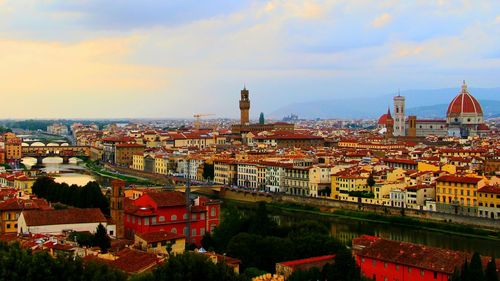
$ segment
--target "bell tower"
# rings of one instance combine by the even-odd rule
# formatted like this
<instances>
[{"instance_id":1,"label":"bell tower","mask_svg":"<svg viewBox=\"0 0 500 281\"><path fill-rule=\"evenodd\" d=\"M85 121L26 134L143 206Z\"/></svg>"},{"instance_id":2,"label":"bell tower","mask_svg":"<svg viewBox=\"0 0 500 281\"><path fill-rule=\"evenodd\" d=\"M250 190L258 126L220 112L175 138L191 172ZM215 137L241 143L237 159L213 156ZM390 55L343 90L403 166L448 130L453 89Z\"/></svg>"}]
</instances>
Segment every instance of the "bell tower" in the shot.
<instances>
[{"instance_id":1,"label":"bell tower","mask_svg":"<svg viewBox=\"0 0 500 281\"><path fill-rule=\"evenodd\" d=\"M395 96L394 99L394 136L405 136L406 127L405 104L405 96L401 96L398 92L398 96Z\"/></svg>"},{"instance_id":2,"label":"bell tower","mask_svg":"<svg viewBox=\"0 0 500 281\"><path fill-rule=\"evenodd\" d=\"M112 192L110 200L110 210L112 219L116 222L116 238L120 239L125 237L124 218L124 205L123 207L124 194L125 182L121 180L114 180L111 182L112 188Z\"/></svg>"},{"instance_id":3,"label":"bell tower","mask_svg":"<svg viewBox=\"0 0 500 281\"><path fill-rule=\"evenodd\" d=\"M388 108L386 123L386 133L385 137L388 138L392 138L394 135L394 120L391 115L390 109Z\"/></svg>"},{"instance_id":4,"label":"bell tower","mask_svg":"<svg viewBox=\"0 0 500 281\"><path fill-rule=\"evenodd\" d=\"M248 91L245 86L244 88L241 92L241 97L239 103L241 116L240 117L240 121L241 125L244 125L249 124L249 114L250 106L249 91Z\"/></svg>"}]
</instances>

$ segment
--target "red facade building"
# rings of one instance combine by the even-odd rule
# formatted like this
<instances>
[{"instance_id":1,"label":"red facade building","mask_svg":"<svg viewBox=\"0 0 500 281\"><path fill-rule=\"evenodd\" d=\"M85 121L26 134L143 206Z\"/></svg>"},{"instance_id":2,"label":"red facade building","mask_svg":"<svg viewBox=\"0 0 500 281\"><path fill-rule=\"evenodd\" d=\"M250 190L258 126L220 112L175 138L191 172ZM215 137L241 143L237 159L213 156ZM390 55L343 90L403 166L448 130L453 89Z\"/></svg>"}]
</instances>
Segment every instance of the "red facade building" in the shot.
<instances>
[{"instance_id":1,"label":"red facade building","mask_svg":"<svg viewBox=\"0 0 500 281\"><path fill-rule=\"evenodd\" d=\"M183 234L188 238L188 229L187 225L188 219L188 211L186 205L185 196L183 193L170 191L172 192L148 192L135 200L125 200L125 236L131 240L136 233L145 233L155 231L167 231L175 233ZM202 197L197 197L191 207L191 217L190 222L191 232L190 234L191 242L200 245L202 237L208 232L211 234L215 227L219 225L220 201L212 200Z\"/></svg>"},{"instance_id":2,"label":"red facade building","mask_svg":"<svg viewBox=\"0 0 500 281\"><path fill-rule=\"evenodd\" d=\"M428 281L448 281L453 272L455 267L460 268L466 258L470 260L471 255L463 252L437 248L428 247L423 245L387 240L371 236L363 236L352 240L353 252L355 256L356 262L361 269L363 275L376 281Z\"/></svg>"}]
</instances>

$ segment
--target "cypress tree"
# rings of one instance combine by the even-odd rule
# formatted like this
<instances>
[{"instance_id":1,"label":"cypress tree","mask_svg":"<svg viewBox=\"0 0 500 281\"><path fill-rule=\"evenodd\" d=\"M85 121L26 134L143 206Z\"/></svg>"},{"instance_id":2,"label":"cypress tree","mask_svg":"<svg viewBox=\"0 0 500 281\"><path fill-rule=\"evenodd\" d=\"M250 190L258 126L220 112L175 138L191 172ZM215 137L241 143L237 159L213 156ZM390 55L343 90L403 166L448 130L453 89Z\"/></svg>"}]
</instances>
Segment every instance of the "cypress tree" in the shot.
<instances>
[{"instance_id":1,"label":"cypress tree","mask_svg":"<svg viewBox=\"0 0 500 281\"><path fill-rule=\"evenodd\" d=\"M99 224L96 230L96 232L94 236L94 244L100 247L102 253L107 253L108 250L111 246L111 242L109 237L107 234L106 228L101 224Z\"/></svg>"},{"instance_id":2,"label":"cypress tree","mask_svg":"<svg viewBox=\"0 0 500 281\"><path fill-rule=\"evenodd\" d=\"M484 276L482 264L480 254L476 252L472 256L469 267L469 272L470 280L480 281L484 281Z\"/></svg>"},{"instance_id":3,"label":"cypress tree","mask_svg":"<svg viewBox=\"0 0 500 281\"><path fill-rule=\"evenodd\" d=\"M492 257L492 258L488 263L485 272L485 280L488 281L499 281L496 265L496 261L494 257Z\"/></svg>"},{"instance_id":4,"label":"cypress tree","mask_svg":"<svg viewBox=\"0 0 500 281\"><path fill-rule=\"evenodd\" d=\"M463 265L462 266L461 273L461 277L460 275L462 281L472 281L470 277L469 270L469 265L467 259L465 259L465 261Z\"/></svg>"}]
</instances>

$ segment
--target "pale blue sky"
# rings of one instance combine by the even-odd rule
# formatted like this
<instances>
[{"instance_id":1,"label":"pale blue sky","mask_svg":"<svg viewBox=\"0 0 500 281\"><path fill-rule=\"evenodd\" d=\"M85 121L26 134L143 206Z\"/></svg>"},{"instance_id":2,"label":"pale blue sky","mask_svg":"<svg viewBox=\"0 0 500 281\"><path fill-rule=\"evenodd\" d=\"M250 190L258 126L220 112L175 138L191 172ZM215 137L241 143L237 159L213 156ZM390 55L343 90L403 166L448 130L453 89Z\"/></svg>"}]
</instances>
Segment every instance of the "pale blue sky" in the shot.
<instances>
[{"instance_id":1,"label":"pale blue sky","mask_svg":"<svg viewBox=\"0 0 500 281\"><path fill-rule=\"evenodd\" d=\"M500 1L416 1L329 0L321 1L238 1L232 0L198 1L117 0L113 1L95 0L58 1L54 0L0 0L0 94L4 104L9 104L0 114L0 118L49 117L184 117L197 113L216 113L221 117L236 117L239 92L245 82L250 91L254 118L262 111L270 112L285 104L302 101L383 95L397 90L459 87L461 80L466 79L471 87L500 87Z\"/></svg>"}]
</instances>

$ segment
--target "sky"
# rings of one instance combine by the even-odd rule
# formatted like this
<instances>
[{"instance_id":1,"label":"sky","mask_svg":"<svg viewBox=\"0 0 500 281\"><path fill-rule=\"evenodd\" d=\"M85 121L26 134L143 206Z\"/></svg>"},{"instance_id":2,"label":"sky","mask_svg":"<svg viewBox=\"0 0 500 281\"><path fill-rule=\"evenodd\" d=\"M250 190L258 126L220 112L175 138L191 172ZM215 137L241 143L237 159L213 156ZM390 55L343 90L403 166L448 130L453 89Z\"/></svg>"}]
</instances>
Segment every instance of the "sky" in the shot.
<instances>
[{"instance_id":1,"label":"sky","mask_svg":"<svg viewBox=\"0 0 500 281\"><path fill-rule=\"evenodd\" d=\"M315 100L371 97L408 89L459 88L462 80L467 80L470 87L500 87L500 1L464 0L400 0L323 0L287 1L269 0L253 1L219 0L204 1L196 0L169 1L147 0L0 0L0 118L159 118L190 117L195 113L212 113L219 117L238 117L239 92L246 84L252 102L251 117L257 118L261 111L267 113L290 103Z\"/></svg>"}]
</instances>

